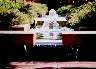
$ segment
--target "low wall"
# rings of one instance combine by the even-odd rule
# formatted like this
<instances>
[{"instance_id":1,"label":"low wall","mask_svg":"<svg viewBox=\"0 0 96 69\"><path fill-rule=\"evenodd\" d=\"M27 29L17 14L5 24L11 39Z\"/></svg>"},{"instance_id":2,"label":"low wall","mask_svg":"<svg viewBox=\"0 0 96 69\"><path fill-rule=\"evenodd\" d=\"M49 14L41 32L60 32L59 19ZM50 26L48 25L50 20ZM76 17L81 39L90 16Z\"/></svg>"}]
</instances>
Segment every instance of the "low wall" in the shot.
<instances>
[{"instance_id":1,"label":"low wall","mask_svg":"<svg viewBox=\"0 0 96 69\"><path fill-rule=\"evenodd\" d=\"M0 34L0 39L3 39L2 40L0 40L0 43L4 44L8 43L8 45L14 44L15 45L20 45L33 46L34 43L33 40L34 35L32 34ZM4 40L4 42L1 41L3 40Z\"/></svg>"},{"instance_id":2,"label":"low wall","mask_svg":"<svg viewBox=\"0 0 96 69\"><path fill-rule=\"evenodd\" d=\"M45 59L50 59L51 61L51 57L53 60L54 58L59 60L65 59L65 60L64 61L68 59L66 59L64 58L68 58L69 57L68 61L70 59L72 58L71 57L75 57L73 58L71 59L76 59L75 58L76 55L74 55L76 52L77 48L79 49L78 52L78 59L81 60L91 60L96 61L96 32L94 31L79 31L67 32L63 32L62 35L62 40L63 44L62 48L61 46L56 47L58 48L53 47L51 48L39 47L35 48L37 47L32 47L35 41L34 38L35 38L34 34L35 36L34 32L30 32L16 31L0 31L0 56L3 56L1 57L0 58L1 58L5 60L6 57L6 61L8 59L21 57L21 59L23 59L23 55L26 55L26 53L24 49L24 45L28 46L29 48L27 50L27 57L31 59L33 59L33 57L34 56L35 58L34 59L36 59L37 60L40 55L41 57L39 58L43 60L43 59L47 60ZM71 50L72 46L75 49Z\"/></svg>"},{"instance_id":3,"label":"low wall","mask_svg":"<svg viewBox=\"0 0 96 69\"><path fill-rule=\"evenodd\" d=\"M72 32L67 33L69 32L62 33L62 38L63 46L69 47L72 48L73 46L74 49L72 50L76 49L75 50L78 48L79 49L78 52L78 58L79 60L90 61L96 61L96 32L90 31L84 31L86 32L82 31L79 31L77 32L78 31L72 33Z\"/></svg>"},{"instance_id":4,"label":"low wall","mask_svg":"<svg viewBox=\"0 0 96 69\"><path fill-rule=\"evenodd\" d=\"M5 62L12 60L18 59L23 60L25 59L26 52L24 48L24 45L26 45L26 47L33 47L35 41L34 40L34 33L28 34L24 32L21 31L20 33L15 31L11 32L13 31L5 31L7 32L3 31L0 31L0 63Z\"/></svg>"},{"instance_id":5,"label":"low wall","mask_svg":"<svg viewBox=\"0 0 96 69\"><path fill-rule=\"evenodd\" d=\"M72 46L79 45L81 42L80 35L79 34L75 35L77 34L62 34L62 41L64 46Z\"/></svg>"}]
</instances>

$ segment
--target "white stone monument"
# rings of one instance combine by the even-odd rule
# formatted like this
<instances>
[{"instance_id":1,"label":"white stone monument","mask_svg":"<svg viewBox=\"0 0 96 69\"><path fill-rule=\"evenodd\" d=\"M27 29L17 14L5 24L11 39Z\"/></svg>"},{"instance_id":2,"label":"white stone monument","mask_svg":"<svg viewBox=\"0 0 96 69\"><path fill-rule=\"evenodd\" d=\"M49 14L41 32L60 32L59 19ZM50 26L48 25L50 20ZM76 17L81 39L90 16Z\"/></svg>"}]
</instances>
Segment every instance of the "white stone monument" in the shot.
<instances>
[{"instance_id":1,"label":"white stone monument","mask_svg":"<svg viewBox=\"0 0 96 69\"><path fill-rule=\"evenodd\" d=\"M60 32L65 31L73 31L71 29L66 27L65 29L65 27L61 28L60 28L58 23L56 22L59 21L67 21L66 18L67 17L62 17L58 15L54 9L52 9L49 11L49 15L48 15L41 17L36 18L35 22L37 23L39 21L43 21L44 22L42 27L38 29L37 27L35 30L37 32L43 34L44 38L43 36L44 39L49 39L53 40L57 39L58 36Z\"/></svg>"}]
</instances>

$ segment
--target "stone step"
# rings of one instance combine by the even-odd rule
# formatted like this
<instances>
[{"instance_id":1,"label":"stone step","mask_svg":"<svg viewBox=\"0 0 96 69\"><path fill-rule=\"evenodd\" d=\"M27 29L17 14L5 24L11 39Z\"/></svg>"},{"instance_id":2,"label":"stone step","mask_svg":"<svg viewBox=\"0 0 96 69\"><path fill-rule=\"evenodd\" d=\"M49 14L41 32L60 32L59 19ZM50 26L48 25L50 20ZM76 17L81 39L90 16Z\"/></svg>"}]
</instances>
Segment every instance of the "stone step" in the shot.
<instances>
[{"instance_id":1,"label":"stone step","mask_svg":"<svg viewBox=\"0 0 96 69\"><path fill-rule=\"evenodd\" d=\"M45 62L35 61L31 61L29 62L11 62L10 64L16 67L14 68L17 69L64 69L69 68L67 69L74 68L72 69L76 68L74 69L79 68L87 68L85 69L90 68L96 68L96 62L92 62L84 61L86 62L82 61L77 61L63 62Z\"/></svg>"}]
</instances>

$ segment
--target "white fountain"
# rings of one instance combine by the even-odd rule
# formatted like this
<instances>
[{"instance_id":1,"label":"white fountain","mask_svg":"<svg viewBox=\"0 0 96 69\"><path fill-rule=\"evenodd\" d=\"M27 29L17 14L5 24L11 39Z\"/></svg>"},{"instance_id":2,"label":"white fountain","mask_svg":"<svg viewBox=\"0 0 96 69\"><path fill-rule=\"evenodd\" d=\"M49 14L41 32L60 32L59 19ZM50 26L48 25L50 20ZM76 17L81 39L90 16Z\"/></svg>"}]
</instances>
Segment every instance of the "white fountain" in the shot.
<instances>
[{"instance_id":1,"label":"white fountain","mask_svg":"<svg viewBox=\"0 0 96 69\"><path fill-rule=\"evenodd\" d=\"M40 28L31 29L31 31L38 33L43 34L43 39L45 39L45 41L50 40L48 41L57 40L59 34L64 31L73 31L75 30L65 27L60 28L59 23L58 25L57 21L67 21L66 18L67 17L62 17L55 13L57 12L53 9L52 8L49 12L49 15L44 16L40 17L39 17L36 19L35 20L36 24L38 21L43 21L44 22L42 27Z\"/></svg>"}]
</instances>

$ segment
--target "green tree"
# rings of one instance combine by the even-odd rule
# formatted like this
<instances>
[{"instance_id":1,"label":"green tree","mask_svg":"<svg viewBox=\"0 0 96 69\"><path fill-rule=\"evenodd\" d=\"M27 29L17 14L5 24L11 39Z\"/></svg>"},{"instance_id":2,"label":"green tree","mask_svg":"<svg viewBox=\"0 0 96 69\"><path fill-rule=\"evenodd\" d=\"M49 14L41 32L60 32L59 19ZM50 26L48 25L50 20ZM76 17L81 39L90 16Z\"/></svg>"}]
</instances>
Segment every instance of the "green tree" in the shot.
<instances>
[{"instance_id":1,"label":"green tree","mask_svg":"<svg viewBox=\"0 0 96 69\"><path fill-rule=\"evenodd\" d=\"M96 14L96 2L88 2L87 4L81 5L81 6L76 8L74 12L75 13L71 13L70 18L68 21L69 24L73 27L78 24L83 23L81 22L85 20L86 22L86 20L94 15L95 12Z\"/></svg>"}]
</instances>

